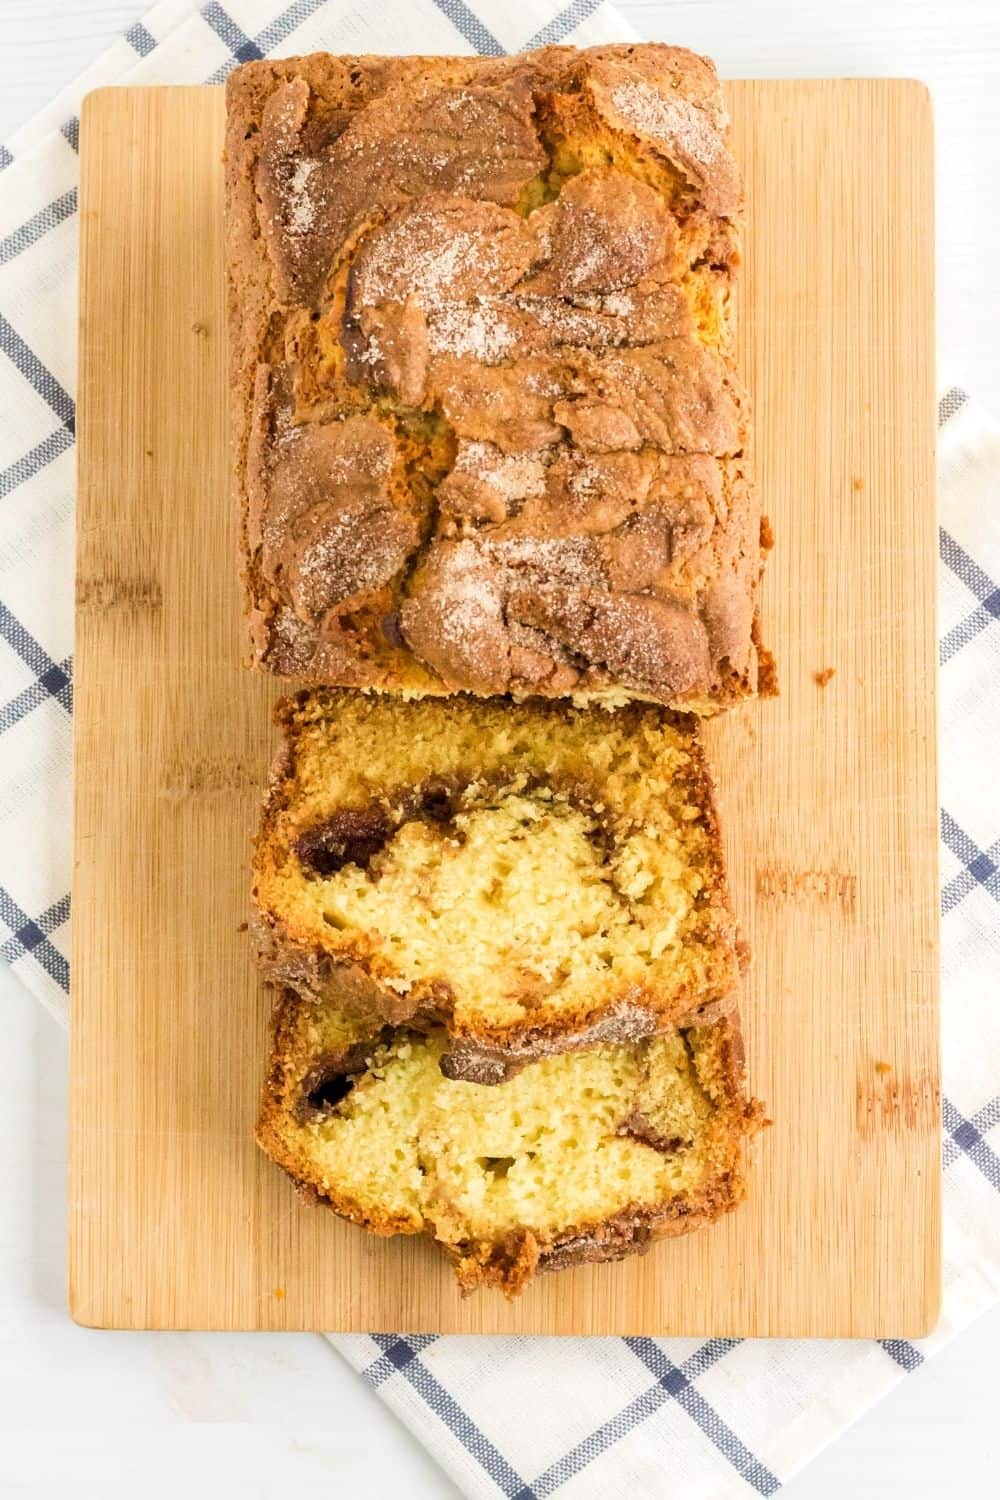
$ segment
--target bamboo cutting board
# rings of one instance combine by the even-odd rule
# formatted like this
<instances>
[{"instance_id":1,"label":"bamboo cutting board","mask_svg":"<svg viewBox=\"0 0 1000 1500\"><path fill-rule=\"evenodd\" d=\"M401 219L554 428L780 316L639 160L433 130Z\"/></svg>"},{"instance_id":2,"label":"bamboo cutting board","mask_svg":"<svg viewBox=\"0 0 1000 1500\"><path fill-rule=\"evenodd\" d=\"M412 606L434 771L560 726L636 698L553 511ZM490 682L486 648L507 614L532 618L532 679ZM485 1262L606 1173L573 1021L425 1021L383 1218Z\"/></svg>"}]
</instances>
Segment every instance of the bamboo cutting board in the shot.
<instances>
[{"instance_id":1,"label":"bamboo cutting board","mask_svg":"<svg viewBox=\"0 0 1000 1500\"><path fill-rule=\"evenodd\" d=\"M758 479L778 537L764 592L766 633L780 660L782 698L741 708L711 725L737 908L756 956L743 1002L752 1082L775 1119L756 1147L750 1203L713 1230L658 1246L647 1258L544 1277L514 1306L489 1292L461 1301L442 1256L420 1241L381 1242L301 1202L251 1141L270 1000L255 982L246 935L248 846L275 737L268 718L276 687L242 670L235 513L228 497L221 156L222 91L196 88L121 89L92 94L84 107L76 691L76 787L69 1300L75 1319L95 1326L726 1335L918 1336L935 1321L939 1283L939 1124L935 717L931 117L925 89L903 81L735 83L728 88L751 211L742 299L742 361L758 409Z\"/></svg>"}]
</instances>

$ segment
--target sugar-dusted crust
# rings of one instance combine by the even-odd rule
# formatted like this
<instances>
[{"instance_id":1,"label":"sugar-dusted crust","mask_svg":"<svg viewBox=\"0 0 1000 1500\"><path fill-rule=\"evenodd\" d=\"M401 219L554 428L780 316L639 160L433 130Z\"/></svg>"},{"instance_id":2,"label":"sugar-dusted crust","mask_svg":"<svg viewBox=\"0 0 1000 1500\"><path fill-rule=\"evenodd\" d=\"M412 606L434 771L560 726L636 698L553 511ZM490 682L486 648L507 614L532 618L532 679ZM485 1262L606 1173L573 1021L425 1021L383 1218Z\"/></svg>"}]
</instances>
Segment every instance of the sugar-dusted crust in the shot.
<instances>
[{"instance_id":1,"label":"sugar-dusted crust","mask_svg":"<svg viewBox=\"0 0 1000 1500\"><path fill-rule=\"evenodd\" d=\"M547 49L506 59L315 57L248 63L229 78L226 177L235 478L241 508L251 658L263 669L302 680L407 692L646 698L703 712L773 686L773 667L757 641L757 587L768 539L750 476L747 401L733 370L731 293L740 250L741 193L714 68L703 57L659 45Z\"/></svg>"},{"instance_id":2,"label":"sugar-dusted crust","mask_svg":"<svg viewBox=\"0 0 1000 1500\"><path fill-rule=\"evenodd\" d=\"M695 808L706 849L694 940L706 956L699 986L671 978L670 984L622 982L614 993L550 1013L543 1002L501 1025L457 1013L448 970L401 988L397 969L366 936L323 927L322 945L285 914L274 894L276 873L301 856L287 844L302 796L300 780L301 740L319 722L369 718L384 746L383 760L391 762L394 734L387 703L329 690L314 690L283 701L275 712L286 739L277 757L255 845L252 934L258 964L268 982L335 1005L352 1016L389 1025L445 1026L451 1041L441 1066L450 1078L499 1084L537 1058L614 1042L637 1042L677 1023L707 1023L727 1013L747 954L731 910L713 778L701 745L698 720L648 705L632 704L612 714L555 703L496 706L461 698L422 707L421 741L433 746L452 720L468 720L476 743L475 782L484 788L495 774L493 740L499 715L528 739L553 733L561 754L570 730L583 730L594 769L571 756L577 775L569 793L589 806L603 806L609 792L599 768L612 732L636 747L647 744L646 732L668 725L682 732L686 762L677 793ZM390 800L417 802L421 786L432 784L437 794L462 788L445 786L433 749L421 766L419 786L399 787L381 763L366 769L367 798L376 810ZM612 843L631 826L605 807L606 832ZM641 766L636 783L655 774L657 753L635 750ZM525 770L516 754L503 759L502 775L515 778ZM553 766L548 783L557 787L566 773ZM416 734L415 705L408 710L407 726Z\"/></svg>"},{"instance_id":3,"label":"sugar-dusted crust","mask_svg":"<svg viewBox=\"0 0 1000 1500\"><path fill-rule=\"evenodd\" d=\"M646 1252L655 1241L704 1228L739 1205L746 1196L745 1143L765 1122L763 1106L747 1097L743 1045L739 1016L735 1008L701 1032L701 1045L714 1055L719 1083L715 1124L717 1168L693 1193L679 1193L656 1205L627 1206L602 1221L567 1225L541 1233L525 1227L509 1229L494 1239L464 1237L452 1210L442 1204L439 1222L432 1207L424 1220L384 1209L374 1196L363 1201L326 1180L310 1151L310 1136L303 1126L314 1114L305 1099L316 1077L338 1074L363 1076L377 1041L391 1038L391 1027L365 1040L360 1026L339 1052L315 1052L316 1032L310 1021L312 1002L286 990L274 1012L269 1066L262 1091L256 1136L260 1148L291 1177L307 1201L323 1205L379 1236L425 1232L443 1246L464 1292L492 1286L511 1296L520 1294L537 1273L611 1261ZM650 1149L669 1150L672 1144L649 1142ZM630 1121L624 1120L620 1131L631 1130Z\"/></svg>"}]
</instances>

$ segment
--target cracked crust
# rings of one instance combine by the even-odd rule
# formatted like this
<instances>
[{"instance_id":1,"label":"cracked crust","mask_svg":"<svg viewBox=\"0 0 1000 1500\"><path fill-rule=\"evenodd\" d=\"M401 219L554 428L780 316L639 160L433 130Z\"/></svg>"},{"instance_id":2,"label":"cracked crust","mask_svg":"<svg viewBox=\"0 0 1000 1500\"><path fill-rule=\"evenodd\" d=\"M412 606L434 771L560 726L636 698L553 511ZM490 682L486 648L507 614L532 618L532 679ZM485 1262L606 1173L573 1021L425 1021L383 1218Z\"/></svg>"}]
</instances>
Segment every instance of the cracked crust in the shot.
<instances>
[{"instance_id":1,"label":"cracked crust","mask_svg":"<svg viewBox=\"0 0 1000 1500\"><path fill-rule=\"evenodd\" d=\"M766 1122L762 1105L746 1096L743 1039L737 1012L683 1034L690 1057L698 1057L699 1077L711 1080L711 1116L707 1124L707 1167L692 1189L670 1193L656 1203L625 1202L603 1218L536 1228L506 1224L490 1234L468 1232L460 1205L439 1187L419 1209L394 1207L373 1188L363 1194L332 1177L316 1146L325 1121L334 1116L357 1081L365 1081L379 1048L387 1048L402 1034L389 1028L365 1034L363 1026L287 990L274 1011L269 1065L262 1092L256 1136L259 1146L293 1179L305 1201L325 1206L378 1236L424 1233L437 1241L450 1259L463 1292L494 1286L510 1297L521 1293L537 1273L612 1261L647 1252L655 1241L704 1228L739 1205L746 1195L745 1144ZM624 1117L618 1133L632 1135L642 1149L668 1156L692 1144L635 1132L635 1114ZM460 1117L471 1096L456 1091L453 1101L445 1092L445 1101ZM650 1044L640 1042L617 1049L643 1059ZM582 1074L576 1082L570 1072L567 1106L573 1108L573 1090L587 1086ZM405 1032L417 1046L433 1032L410 1029ZM317 1103L317 1090L332 1081L339 1085Z\"/></svg>"},{"instance_id":2,"label":"cracked crust","mask_svg":"<svg viewBox=\"0 0 1000 1500\"><path fill-rule=\"evenodd\" d=\"M242 508L249 647L256 666L299 680L417 694L533 694L622 701L631 696L705 712L774 686L773 665L758 643L757 586L770 538L749 476L747 399L733 373L731 292L739 259L740 187L726 141L727 124L712 64L678 48L648 45L588 49L548 48L508 59L315 57L248 63L229 77L226 160L228 264L236 486Z\"/></svg>"}]
</instances>

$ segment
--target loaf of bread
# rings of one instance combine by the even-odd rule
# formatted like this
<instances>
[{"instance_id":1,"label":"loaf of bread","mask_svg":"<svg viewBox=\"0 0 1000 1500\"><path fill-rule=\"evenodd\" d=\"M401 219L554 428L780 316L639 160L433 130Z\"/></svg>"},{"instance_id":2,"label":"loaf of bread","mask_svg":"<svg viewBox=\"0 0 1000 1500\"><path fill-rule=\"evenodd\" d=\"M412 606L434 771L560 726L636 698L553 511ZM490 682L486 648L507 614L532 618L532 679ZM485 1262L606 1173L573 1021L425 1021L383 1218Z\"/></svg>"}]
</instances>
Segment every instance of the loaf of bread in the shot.
<instances>
[{"instance_id":1,"label":"loaf of bread","mask_svg":"<svg viewBox=\"0 0 1000 1500\"><path fill-rule=\"evenodd\" d=\"M379 1235L427 1233L445 1248L464 1290L493 1285L514 1296L537 1271L621 1258L658 1238L702 1227L737 1205L744 1195L744 1141L762 1120L760 1106L745 1099L739 1022L734 1012L708 1026L674 1029L653 1039L538 1060L500 1087L450 1080L439 1067L448 1040L440 1030L385 1029L373 1037L328 1001L308 1000L287 992L276 1011L271 1062L262 1098L257 1137L262 1148L314 1199Z\"/></svg>"},{"instance_id":2,"label":"loaf of bread","mask_svg":"<svg viewBox=\"0 0 1000 1500\"><path fill-rule=\"evenodd\" d=\"M610 712L536 700L519 704L457 696L406 703L392 697L315 688L279 707L286 742L275 770L254 853L255 928L260 960L270 981L335 1002L368 1023L442 1025L449 1037L442 1064L451 1076L497 1083L529 1059L613 1040L636 1040L696 1015L703 1020L728 1003L739 975L740 948L729 903L710 776L700 747L697 718L638 703Z\"/></svg>"},{"instance_id":3,"label":"loaf of bread","mask_svg":"<svg viewBox=\"0 0 1000 1500\"><path fill-rule=\"evenodd\" d=\"M741 191L715 71L707 60L667 45L627 45L591 49L549 48L508 58L310 57L249 62L229 77L226 165L233 416L252 660L268 671L309 682L422 694L537 695L618 702L637 697L703 713L772 686L771 661L758 642L757 588L768 537L748 470L748 403L734 372L732 290L739 254Z\"/></svg>"}]
</instances>

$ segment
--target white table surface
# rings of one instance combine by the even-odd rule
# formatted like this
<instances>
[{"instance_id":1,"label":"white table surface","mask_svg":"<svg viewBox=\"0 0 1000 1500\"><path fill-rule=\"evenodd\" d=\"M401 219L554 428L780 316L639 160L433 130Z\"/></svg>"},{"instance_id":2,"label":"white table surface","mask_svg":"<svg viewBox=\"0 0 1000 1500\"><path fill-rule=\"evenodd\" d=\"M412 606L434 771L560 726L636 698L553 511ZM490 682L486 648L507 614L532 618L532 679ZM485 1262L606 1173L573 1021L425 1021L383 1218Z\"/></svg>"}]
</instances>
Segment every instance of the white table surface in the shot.
<instances>
[{"instance_id":1,"label":"white table surface","mask_svg":"<svg viewBox=\"0 0 1000 1500\"><path fill-rule=\"evenodd\" d=\"M269 1500L273 1497L440 1500L457 1493L419 1446L319 1335L102 1334L74 1327L64 1307L67 1036L1 965L0 1008L4 1016L4 1086L0 1093L0 1496L89 1500ZM938 162L939 345L941 382L960 383L1000 412L1000 304L995 267L1000 223L1000 0L621 0L619 8L642 34L709 51L727 76L894 75L919 77L931 85L936 113ZM998 1308L905 1382L784 1489L791 1500L872 1500L904 1494L911 1500L994 1500L1000 1489L1000 1312ZM0 142L71 79L145 9L133 0L0 0Z\"/></svg>"}]
</instances>

